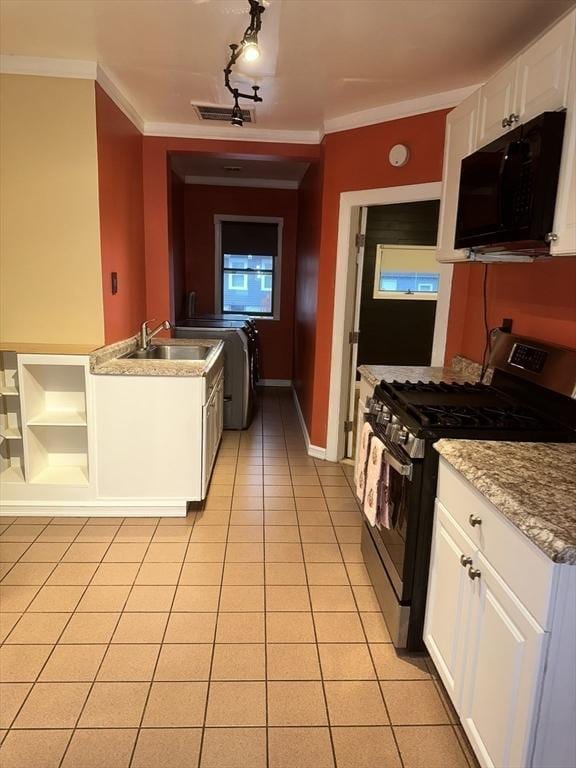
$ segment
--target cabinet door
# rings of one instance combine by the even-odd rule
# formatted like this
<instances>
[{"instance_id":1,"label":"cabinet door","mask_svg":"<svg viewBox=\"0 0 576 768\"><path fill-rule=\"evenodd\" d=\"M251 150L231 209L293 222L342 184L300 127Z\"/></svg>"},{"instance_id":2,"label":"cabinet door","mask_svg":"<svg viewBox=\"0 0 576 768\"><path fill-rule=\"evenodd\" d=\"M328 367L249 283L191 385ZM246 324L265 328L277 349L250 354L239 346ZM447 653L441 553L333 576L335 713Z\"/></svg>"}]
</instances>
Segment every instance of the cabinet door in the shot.
<instances>
[{"instance_id":1,"label":"cabinet door","mask_svg":"<svg viewBox=\"0 0 576 768\"><path fill-rule=\"evenodd\" d=\"M570 83L568 87L568 99L563 148L557 196L553 231L558 238L551 244L551 253L556 256L576 255L576 106L576 42L572 56Z\"/></svg>"},{"instance_id":2,"label":"cabinet door","mask_svg":"<svg viewBox=\"0 0 576 768\"><path fill-rule=\"evenodd\" d=\"M473 152L476 146L476 137L479 97L479 90L469 97L451 112L447 115L444 157L442 191L439 220L437 259L441 261L450 262L468 259L467 251L454 249L455 230L459 188L461 164L463 158Z\"/></svg>"},{"instance_id":3,"label":"cabinet door","mask_svg":"<svg viewBox=\"0 0 576 768\"><path fill-rule=\"evenodd\" d=\"M516 59L493 77L480 89L480 112L477 142L478 147L484 146L517 125L507 125L502 122L507 121L511 114L515 112L515 97L518 68L518 59Z\"/></svg>"},{"instance_id":4,"label":"cabinet door","mask_svg":"<svg viewBox=\"0 0 576 768\"><path fill-rule=\"evenodd\" d=\"M206 494L210 478L212 468L214 449L213 451L214 439L214 393L203 408L202 463L202 497L204 498Z\"/></svg>"},{"instance_id":5,"label":"cabinet door","mask_svg":"<svg viewBox=\"0 0 576 768\"><path fill-rule=\"evenodd\" d=\"M474 581L474 596L470 618L470 632L466 657L464 685L460 715L462 723L481 765L490 768L509 768L529 765L528 753L533 733L547 637L539 625L535 622L480 553L474 565L481 573Z\"/></svg>"},{"instance_id":6,"label":"cabinet door","mask_svg":"<svg viewBox=\"0 0 576 768\"><path fill-rule=\"evenodd\" d=\"M516 109L521 121L525 122L545 111L556 110L566 106L569 74L569 67L572 50L576 14L572 13L555 26L526 50L519 58L518 77L518 88L516 100Z\"/></svg>"},{"instance_id":7,"label":"cabinet door","mask_svg":"<svg viewBox=\"0 0 576 768\"><path fill-rule=\"evenodd\" d=\"M467 640L469 616L473 591L473 584L468 575L469 559L475 561L476 548L438 500L436 506L424 634L424 641L457 711L460 707L463 671L462 667Z\"/></svg>"}]
</instances>

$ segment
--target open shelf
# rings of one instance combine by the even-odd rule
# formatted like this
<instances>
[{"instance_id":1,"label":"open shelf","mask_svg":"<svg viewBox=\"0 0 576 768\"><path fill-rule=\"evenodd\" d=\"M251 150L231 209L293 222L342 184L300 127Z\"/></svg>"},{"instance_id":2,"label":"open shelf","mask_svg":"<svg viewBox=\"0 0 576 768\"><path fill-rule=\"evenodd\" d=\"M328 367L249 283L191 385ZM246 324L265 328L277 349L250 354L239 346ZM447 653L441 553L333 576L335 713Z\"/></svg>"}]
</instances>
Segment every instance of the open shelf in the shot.
<instances>
[{"instance_id":1,"label":"open shelf","mask_svg":"<svg viewBox=\"0 0 576 768\"><path fill-rule=\"evenodd\" d=\"M31 426L86 426L87 422L85 413L68 410L56 411L58 410L48 410L28 419L27 424Z\"/></svg>"},{"instance_id":2,"label":"open shelf","mask_svg":"<svg viewBox=\"0 0 576 768\"><path fill-rule=\"evenodd\" d=\"M88 441L87 430L84 426L62 425L28 425L27 433L29 482L36 484L50 484L87 485L89 481L88 464Z\"/></svg>"},{"instance_id":3,"label":"open shelf","mask_svg":"<svg viewBox=\"0 0 576 768\"><path fill-rule=\"evenodd\" d=\"M87 485L89 481L87 466L64 466L50 465L45 467L32 477L31 482L35 484L56 484L79 485Z\"/></svg>"},{"instance_id":4,"label":"open shelf","mask_svg":"<svg viewBox=\"0 0 576 768\"><path fill-rule=\"evenodd\" d=\"M0 436L7 440L18 440L22 438L20 419L20 402L18 398L10 398L0 400Z\"/></svg>"},{"instance_id":5,"label":"open shelf","mask_svg":"<svg viewBox=\"0 0 576 768\"><path fill-rule=\"evenodd\" d=\"M22 441L17 441L0 439L0 481L3 483L22 483L25 481L23 467L23 452Z\"/></svg>"},{"instance_id":6,"label":"open shelf","mask_svg":"<svg viewBox=\"0 0 576 768\"><path fill-rule=\"evenodd\" d=\"M19 392L15 387L11 387L0 385L0 396L7 397L19 397Z\"/></svg>"},{"instance_id":7,"label":"open shelf","mask_svg":"<svg viewBox=\"0 0 576 768\"><path fill-rule=\"evenodd\" d=\"M85 367L80 365L38 364L26 363L23 368L23 386L25 398L27 424L37 426L73 427L86 425L86 394Z\"/></svg>"},{"instance_id":8,"label":"open shelf","mask_svg":"<svg viewBox=\"0 0 576 768\"><path fill-rule=\"evenodd\" d=\"M13 352L0 352L0 395L7 396L18 396L17 354Z\"/></svg>"},{"instance_id":9,"label":"open shelf","mask_svg":"<svg viewBox=\"0 0 576 768\"><path fill-rule=\"evenodd\" d=\"M18 427L10 427L0 424L0 436L7 440L18 440L22 439L22 435Z\"/></svg>"}]
</instances>

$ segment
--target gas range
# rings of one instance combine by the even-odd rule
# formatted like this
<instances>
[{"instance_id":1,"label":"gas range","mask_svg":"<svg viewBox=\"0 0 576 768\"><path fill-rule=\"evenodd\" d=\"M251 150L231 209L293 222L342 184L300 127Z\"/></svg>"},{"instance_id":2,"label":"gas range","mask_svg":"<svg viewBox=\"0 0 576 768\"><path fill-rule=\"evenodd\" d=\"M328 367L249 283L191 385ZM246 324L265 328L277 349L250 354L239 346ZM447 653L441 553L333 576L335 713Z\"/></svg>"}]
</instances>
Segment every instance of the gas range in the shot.
<instances>
[{"instance_id":1,"label":"gas range","mask_svg":"<svg viewBox=\"0 0 576 768\"><path fill-rule=\"evenodd\" d=\"M441 438L523 442L576 442L576 351L566 350L508 334L499 333L495 340L490 362L494 370L491 384L442 381L382 381L365 405L365 417L384 446L389 486L398 502L392 529L378 529L364 521L362 543L364 559L394 642L397 646L415 650L423 649L422 636L439 457L433 444Z\"/></svg>"}]
</instances>

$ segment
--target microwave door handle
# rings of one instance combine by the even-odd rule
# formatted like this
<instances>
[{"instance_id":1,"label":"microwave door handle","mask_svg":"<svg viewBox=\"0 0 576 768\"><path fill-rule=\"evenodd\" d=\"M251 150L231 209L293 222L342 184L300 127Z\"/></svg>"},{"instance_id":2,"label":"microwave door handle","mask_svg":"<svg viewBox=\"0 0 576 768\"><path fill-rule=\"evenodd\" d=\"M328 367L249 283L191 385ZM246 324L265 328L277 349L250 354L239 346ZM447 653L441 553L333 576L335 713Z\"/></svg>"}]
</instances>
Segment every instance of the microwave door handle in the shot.
<instances>
[{"instance_id":1,"label":"microwave door handle","mask_svg":"<svg viewBox=\"0 0 576 768\"><path fill-rule=\"evenodd\" d=\"M514 227L514 212L513 207L515 196L515 189L517 182L514 172L513 167L518 165L518 157L521 153L521 146L522 142L521 133L522 128L518 127L510 136L502 161L500 168L498 186L498 207L500 223L500 227L503 231Z\"/></svg>"}]
</instances>

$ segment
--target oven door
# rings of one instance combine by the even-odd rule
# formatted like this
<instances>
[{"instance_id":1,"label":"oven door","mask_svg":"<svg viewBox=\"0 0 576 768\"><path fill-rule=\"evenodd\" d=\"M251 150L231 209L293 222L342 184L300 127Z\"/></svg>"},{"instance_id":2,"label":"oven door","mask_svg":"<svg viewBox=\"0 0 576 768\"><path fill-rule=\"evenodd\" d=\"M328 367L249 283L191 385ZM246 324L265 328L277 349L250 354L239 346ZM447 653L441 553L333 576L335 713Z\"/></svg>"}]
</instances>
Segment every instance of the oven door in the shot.
<instances>
[{"instance_id":1,"label":"oven door","mask_svg":"<svg viewBox=\"0 0 576 768\"><path fill-rule=\"evenodd\" d=\"M398 600L402 604L409 604L412 591L416 537L418 526L418 514L421 485L421 461L412 459L398 446L390 442L378 425L374 425L376 436L385 444L384 458L387 464L389 516L390 528L373 527L366 521L376 547Z\"/></svg>"}]
</instances>

